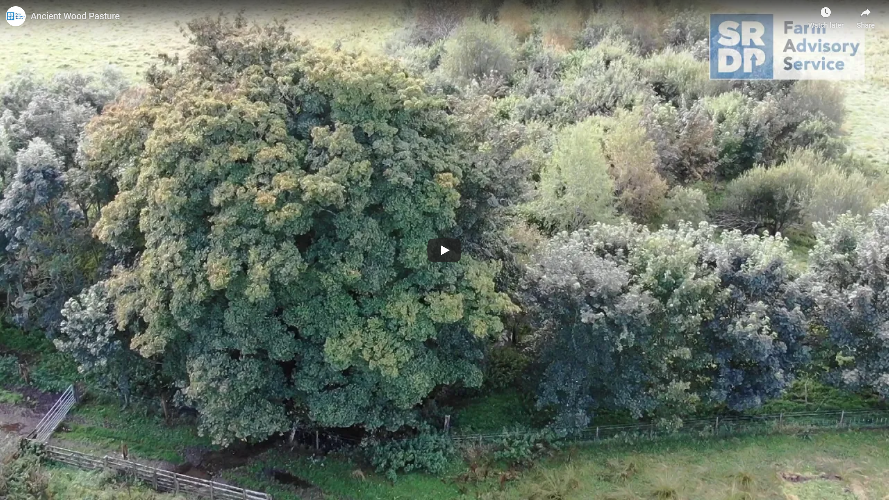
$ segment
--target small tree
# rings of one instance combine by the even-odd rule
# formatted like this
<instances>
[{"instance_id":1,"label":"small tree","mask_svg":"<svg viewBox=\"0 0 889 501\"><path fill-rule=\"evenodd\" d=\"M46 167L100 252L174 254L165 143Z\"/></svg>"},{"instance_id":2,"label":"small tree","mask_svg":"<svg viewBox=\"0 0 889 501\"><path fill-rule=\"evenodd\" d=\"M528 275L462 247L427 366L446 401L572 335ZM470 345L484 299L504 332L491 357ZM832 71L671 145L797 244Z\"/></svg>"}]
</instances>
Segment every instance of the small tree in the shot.
<instances>
[{"instance_id":1,"label":"small tree","mask_svg":"<svg viewBox=\"0 0 889 501\"><path fill-rule=\"evenodd\" d=\"M603 147L605 132L598 119L590 119L575 125L567 127L558 134L552 157L541 172L538 198L532 205L533 213L551 229L564 230L578 229L595 222L612 220L614 216L614 183L609 174L609 166Z\"/></svg>"}]
</instances>

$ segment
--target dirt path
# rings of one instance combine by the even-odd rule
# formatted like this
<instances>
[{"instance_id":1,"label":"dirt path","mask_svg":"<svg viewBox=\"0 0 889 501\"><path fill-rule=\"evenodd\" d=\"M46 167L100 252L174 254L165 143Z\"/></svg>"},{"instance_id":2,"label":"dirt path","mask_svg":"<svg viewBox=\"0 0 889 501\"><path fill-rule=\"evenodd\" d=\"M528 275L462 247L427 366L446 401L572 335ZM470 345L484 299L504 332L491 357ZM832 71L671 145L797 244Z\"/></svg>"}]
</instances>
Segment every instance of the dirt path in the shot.
<instances>
[{"instance_id":1,"label":"dirt path","mask_svg":"<svg viewBox=\"0 0 889 501\"><path fill-rule=\"evenodd\" d=\"M30 387L6 387L8 391L18 393L24 397L23 402L18 404L0 403L0 430L9 435L24 436L30 433L61 395L57 393L46 393Z\"/></svg>"}]
</instances>

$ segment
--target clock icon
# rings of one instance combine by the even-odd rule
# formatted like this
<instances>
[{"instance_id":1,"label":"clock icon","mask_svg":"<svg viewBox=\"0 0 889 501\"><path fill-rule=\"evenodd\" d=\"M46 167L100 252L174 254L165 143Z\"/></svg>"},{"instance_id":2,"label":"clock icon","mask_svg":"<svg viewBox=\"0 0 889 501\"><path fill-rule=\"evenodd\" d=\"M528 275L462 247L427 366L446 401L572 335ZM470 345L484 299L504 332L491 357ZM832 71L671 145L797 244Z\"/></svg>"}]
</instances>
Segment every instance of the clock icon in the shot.
<instances>
[{"instance_id":1,"label":"clock icon","mask_svg":"<svg viewBox=\"0 0 889 501\"><path fill-rule=\"evenodd\" d=\"M831 11L830 8L826 7L823 7L821 10L821 16L825 18L829 17L831 15Z\"/></svg>"}]
</instances>

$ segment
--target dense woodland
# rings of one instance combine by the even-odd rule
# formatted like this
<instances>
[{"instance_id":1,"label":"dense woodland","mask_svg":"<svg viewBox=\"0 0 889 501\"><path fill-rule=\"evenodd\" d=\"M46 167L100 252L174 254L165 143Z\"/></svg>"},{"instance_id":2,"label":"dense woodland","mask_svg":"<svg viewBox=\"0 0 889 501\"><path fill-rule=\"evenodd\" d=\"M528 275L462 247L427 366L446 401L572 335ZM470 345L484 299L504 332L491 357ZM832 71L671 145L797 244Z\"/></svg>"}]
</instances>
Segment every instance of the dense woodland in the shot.
<instances>
[{"instance_id":1,"label":"dense woodland","mask_svg":"<svg viewBox=\"0 0 889 501\"><path fill-rule=\"evenodd\" d=\"M356 428L381 439L403 437L441 425L437 408L494 388L522 387L553 431L587 426L598 412L619 412L672 427L701 411L739 412L757 408L782 394L801 373L856 392L889 397L889 217L887 167L849 154L841 130L844 97L837 87L821 81L709 81L706 16L703 12L666 6L635 11L594 5L573 17L580 26L534 22L536 14L561 7L510 2L469 8L453 2L413 4L406 26L387 43L384 55L313 46L279 25L251 26L238 16L188 22L191 52L166 56L137 82L125 81L113 68L97 74L65 72L46 78L25 72L6 82L0 95L0 284L7 318L73 356L85 376L128 397L149 397L198 412L200 429L220 444L264 439L296 429ZM462 239L465 254L459 263L427 263L424 243L440 235ZM422 440L442 440L426 430Z\"/></svg>"}]
</instances>

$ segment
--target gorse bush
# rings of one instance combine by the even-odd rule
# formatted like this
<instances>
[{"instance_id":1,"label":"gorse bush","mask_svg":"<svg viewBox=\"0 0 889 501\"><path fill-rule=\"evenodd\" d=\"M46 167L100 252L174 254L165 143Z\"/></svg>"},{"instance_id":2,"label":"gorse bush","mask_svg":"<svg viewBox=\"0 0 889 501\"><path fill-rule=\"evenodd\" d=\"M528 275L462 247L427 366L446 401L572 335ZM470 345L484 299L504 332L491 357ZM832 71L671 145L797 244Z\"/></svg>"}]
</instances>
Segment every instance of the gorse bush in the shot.
<instances>
[{"instance_id":1,"label":"gorse bush","mask_svg":"<svg viewBox=\"0 0 889 501\"><path fill-rule=\"evenodd\" d=\"M463 85L489 77L495 77L503 79L510 79L516 67L518 44L514 34L507 28L494 23L488 23L474 19L469 19L459 26L445 44L441 67L443 72L456 84Z\"/></svg>"},{"instance_id":2,"label":"gorse bush","mask_svg":"<svg viewBox=\"0 0 889 501\"><path fill-rule=\"evenodd\" d=\"M414 437L372 444L367 446L369 462L374 466L377 472L383 474L392 481L396 481L398 473L407 473L413 471L421 471L435 475L439 475L445 472L456 454L456 450L450 437L444 434L428 430L424 430Z\"/></svg>"}]
</instances>

